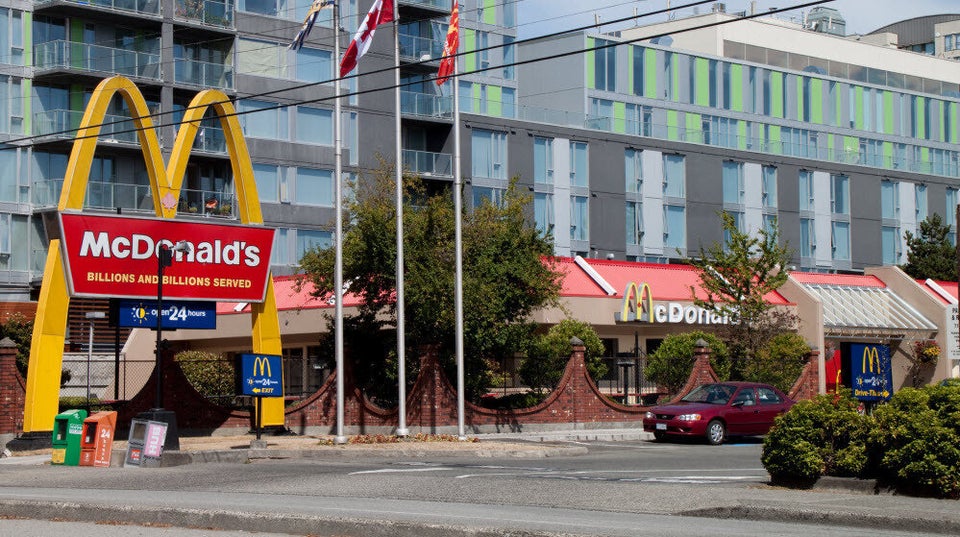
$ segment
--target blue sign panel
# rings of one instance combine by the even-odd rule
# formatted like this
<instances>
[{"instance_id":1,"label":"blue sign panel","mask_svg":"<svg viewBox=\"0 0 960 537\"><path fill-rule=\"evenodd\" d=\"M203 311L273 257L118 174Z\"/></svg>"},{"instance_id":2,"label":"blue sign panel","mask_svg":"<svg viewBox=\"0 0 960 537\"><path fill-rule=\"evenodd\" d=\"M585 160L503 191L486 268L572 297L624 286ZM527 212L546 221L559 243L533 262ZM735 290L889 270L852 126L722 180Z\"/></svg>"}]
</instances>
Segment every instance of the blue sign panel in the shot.
<instances>
[{"instance_id":1,"label":"blue sign panel","mask_svg":"<svg viewBox=\"0 0 960 537\"><path fill-rule=\"evenodd\" d=\"M876 344L872 345L864 344L850 344L850 360L851 382L854 397L862 401L884 401L890 399L892 387L892 375L890 349L887 345Z\"/></svg>"},{"instance_id":2,"label":"blue sign panel","mask_svg":"<svg viewBox=\"0 0 960 537\"><path fill-rule=\"evenodd\" d=\"M204 302L165 300L163 304L163 313L161 323L161 329L216 329L216 302ZM156 328L157 322L157 316L156 302L147 300L120 299L118 306L118 326L124 328Z\"/></svg>"},{"instance_id":3,"label":"blue sign panel","mask_svg":"<svg viewBox=\"0 0 960 537\"><path fill-rule=\"evenodd\" d=\"M280 355L252 354L241 354L240 359L241 383L243 395L250 395L260 397L282 397L282 360Z\"/></svg>"}]
</instances>

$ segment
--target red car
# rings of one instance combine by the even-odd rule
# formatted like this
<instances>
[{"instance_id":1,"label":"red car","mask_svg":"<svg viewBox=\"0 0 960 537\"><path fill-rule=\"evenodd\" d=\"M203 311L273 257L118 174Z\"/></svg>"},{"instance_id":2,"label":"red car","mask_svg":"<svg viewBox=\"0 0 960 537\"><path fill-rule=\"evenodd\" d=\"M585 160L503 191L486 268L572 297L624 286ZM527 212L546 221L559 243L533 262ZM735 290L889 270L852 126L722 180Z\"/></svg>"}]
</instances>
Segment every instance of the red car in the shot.
<instances>
[{"instance_id":1,"label":"red car","mask_svg":"<svg viewBox=\"0 0 960 537\"><path fill-rule=\"evenodd\" d=\"M643 426L645 431L652 432L658 441L671 436L705 437L710 444L717 445L722 444L728 436L762 435L767 433L773 425L775 417L789 410L795 402L778 389L770 385L748 382L722 382L699 386L675 403L653 407L644 417Z\"/></svg>"}]
</instances>

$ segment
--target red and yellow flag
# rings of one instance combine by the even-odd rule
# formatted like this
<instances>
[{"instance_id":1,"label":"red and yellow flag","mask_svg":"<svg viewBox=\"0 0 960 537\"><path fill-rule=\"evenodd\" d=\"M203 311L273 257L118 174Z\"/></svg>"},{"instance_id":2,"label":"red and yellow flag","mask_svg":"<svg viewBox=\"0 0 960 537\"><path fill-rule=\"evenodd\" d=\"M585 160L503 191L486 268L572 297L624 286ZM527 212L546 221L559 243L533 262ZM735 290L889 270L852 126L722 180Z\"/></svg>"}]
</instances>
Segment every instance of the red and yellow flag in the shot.
<instances>
[{"instance_id":1,"label":"red and yellow flag","mask_svg":"<svg viewBox=\"0 0 960 537\"><path fill-rule=\"evenodd\" d=\"M443 52L443 56L441 60L436 81L437 85L441 85L445 83L455 71L456 57L459 45L459 29L458 0L453 0L453 5L445 44Z\"/></svg>"}]
</instances>

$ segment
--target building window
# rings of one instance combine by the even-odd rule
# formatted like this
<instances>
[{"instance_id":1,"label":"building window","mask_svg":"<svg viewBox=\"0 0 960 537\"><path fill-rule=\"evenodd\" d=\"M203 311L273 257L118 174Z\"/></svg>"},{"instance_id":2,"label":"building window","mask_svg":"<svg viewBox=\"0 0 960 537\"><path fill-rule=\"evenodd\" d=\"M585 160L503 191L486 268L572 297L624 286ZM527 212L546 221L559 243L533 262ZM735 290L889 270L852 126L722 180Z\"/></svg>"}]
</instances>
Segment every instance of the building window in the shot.
<instances>
[{"instance_id":1,"label":"building window","mask_svg":"<svg viewBox=\"0 0 960 537\"><path fill-rule=\"evenodd\" d=\"M900 220L900 215L899 186L896 181L884 180L881 183L881 218L891 220Z\"/></svg>"},{"instance_id":2,"label":"building window","mask_svg":"<svg viewBox=\"0 0 960 537\"><path fill-rule=\"evenodd\" d=\"M895 226L882 226L881 236L882 244L882 263L885 265L894 265L900 263L900 235L899 228Z\"/></svg>"},{"instance_id":3,"label":"building window","mask_svg":"<svg viewBox=\"0 0 960 537\"><path fill-rule=\"evenodd\" d=\"M594 51L594 61L595 89L613 92L616 91L616 50L615 43L610 41L595 39L595 47L599 47ZM606 46L608 48L599 48Z\"/></svg>"},{"instance_id":4,"label":"building window","mask_svg":"<svg viewBox=\"0 0 960 537\"><path fill-rule=\"evenodd\" d=\"M681 198L685 198L685 159L684 155L666 154L663 157L663 168L664 172L663 187L663 194L668 197Z\"/></svg>"},{"instance_id":5,"label":"building window","mask_svg":"<svg viewBox=\"0 0 960 537\"><path fill-rule=\"evenodd\" d=\"M258 164L252 164L257 189L258 197L261 202L275 202L279 201L280 189L280 174L279 169L276 165Z\"/></svg>"},{"instance_id":6,"label":"building window","mask_svg":"<svg viewBox=\"0 0 960 537\"><path fill-rule=\"evenodd\" d=\"M915 219L918 223L927 219L928 215L928 208L927 187L923 184L917 184L914 189L915 197Z\"/></svg>"},{"instance_id":7,"label":"building window","mask_svg":"<svg viewBox=\"0 0 960 537\"><path fill-rule=\"evenodd\" d=\"M515 61L515 50L514 39L509 36L503 36L503 78L507 80L514 80L515 76L515 67L513 64Z\"/></svg>"},{"instance_id":8,"label":"building window","mask_svg":"<svg viewBox=\"0 0 960 537\"><path fill-rule=\"evenodd\" d=\"M329 110L301 106L296 108L296 141L302 143L306 143L330 146L334 144L333 137L333 112Z\"/></svg>"},{"instance_id":9,"label":"building window","mask_svg":"<svg viewBox=\"0 0 960 537\"><path fill-rule=\"evenodd\" d=\"M849 222L841 221L833 221L831 230L832 248L832 259L835 261L849 261L851 256L850 247L850 226Z\"/></svg>"},{"instance_id":10,"label":"building window","mask_svg":"<svg viewBox=\"0 0 960 537\"><path fill-rule=\"evenodd\" d=\"M584 241L589 240L589 216L588 197L584 196L571 196L570 233L571 240Z\"/></svg>"},{"instance_id":11,"label":"building window","mask_svg":"<svg viewBox=\"0 0 960 537\"><path fill-rule=\"evenodd\" d=\"M4 63L12 65L23 66L24 62L23 56L24 52L24 47L23 38L24 32L22 11L12 9L0 8L0 63Z\"/></svg>"},{"instance_id":12,"label":"building window","mask_svg":"<svg viewBox=\"0 0 960 537\"><path fill-rule=\"evenodd\" d=\"M949 238L952 244L956 247L956 232L957 228L956 215L958 201L960 201L960 196L958 196L958 189L956 188L947 187L945 193L946 203L944 219L945 224L950 227Z\"/></svg>"},{"instance_id":13,"label":"building window","mask_svg":"<svg viewBox=\"0 0 960 537\"><path fill-rule=\"evenodd\" d=\"M329 231L297 229L296 232L296 257L298 265L301 258L309 251L316 249L323 249L330 248L333 243L332 232Z\"/></svg>"},{"instance_id":14,"label":"building window","mask_svg":"<svg viewBox=\"0 0 960 537\"><path fill-rule=\"evenodd\" d=\"M333 72L332 52L328 50L315 49L304 47L298 50L295 55L296 67L296 80L308 82L326 82L333 79L334 70Z\"/></svg>"},{"instance_id":15,"label":"building window","mask_svg":"<svg viewBox=\"0 0 960 537\"><path fill-rule=\"evenodd\" d=\"M637 46L631 46L633 67L633 95L644 96L644 63L645 49Z\"/></svg>"},{"instance_id":16,"label":"building window","mask_svg":"<svg viewBox=\"0 0 960 537\"><path fill-rule=\"evenodd\" d=\"M816 239L814 222L814 218L800 218L800 254L802 258L810 258L814 257L816 245Z\"/></svg>"},{"instance_id":17,"label":"building window","mask_svg":"<svg viewBox=\"0 0 960 537\"><path fill-rule=\"evenodd\" d=\"M333 174L332 170L325 170L301 167L297 169L297 181L295 187L295 202L299 204L332 207L334 195Z\"/></svg>"},{"instance_id":18,"label":"building window","mask_svg":"<svg viewBox=\"0 0 960 537\"><path fill-rule=\"evenodd\" d=\"M642 217L642 201L626 201L626 208L625 216L626 224L626 245L642 245L643 230Z\"/></svg>"},{"instance_id":19,"label":"building window","mask_svg":"<svg viewBox=\"0 0 960 537\"><path fill-rule=\"evenodd\" d=\"M503 201L504 189L496 187L473 186L472 191L472 203L474 208L479 207L485 203L489 203L497 206L501 206Z\"/></svg>"},{"instance_id":20,"label":"building window","mask_svg":"<svg viewBox=\"0 0 960 537\"><path fill-rule=\"evenodd\" d=\"M850 215L849 194L849 177L839 174L831 174L831 211L833 214L846 215Z\"/></svg>"},{"instance_id":21,"label":"building window","mask_svg":"<svg viewBox=\"0 0 960 537\"><path fill-rule=\"evenodd\" d=\"M663 243L665 247L669 248L673 251L679 250L682 256L685 250L686 244L685 206L669 204L663 205L664 215L664 223Z\"/></svg>"},{"instance_id":22,"label":"building window","mask_svg":"<svg viewBox=\"0 0 960 537\"><path fill-rule=\"evenodd\" d=\"M589 187L589 174L588 151L587 143L583 142L571 142L570 147L570 185L580 187Z\"/></svg>"},{"instance_id":23,"label":"building window","mask_svg":"<svg viewBox=\"0 0 960 537\"><path fill-rule=\"evenodd\" d=\"M775 209L778 207L777 198L777 167L766 165L762 167L761 188L762 188L761 197L762 205L764 209Z\"/></svg>"},{"instance_id":24,"label":"building window","mask_svg":"<svg viewBox=\"0 0 960 537\"><path fill-rule=\"evenodd\" d=\"M507 136L504 132L481 129L473 129L472 136L472 173L474 177L506 180Z\"/></svg>"},{"instance_id":25,"label":"building window","mask_svg":"<svg viewBox=\"0 0 960 537\"><path fill-rule=\"evenodd\" d=\"M255 138L282 140L288 140L287 108L277 108L278 104L262 101L245 99L237 101L237 108L245 136Z\"/></svg>"},{"instance_id":26,"label":"building window","mask_svg":"<svg viewBox=\"0 0 960 537\"><path fill-rule=\"evenodd\" d=\"M642 167L642 151L629 148L625 150L625 192L634 194L638 194L642 192L642 184L643 180Z\"/></svg>"},{"instance_id":27,"label":"building window","mask_svg":"<svg viewBox=\"0 0 960 537\"><path fill-rule=\"evenodd\" d=\"M722 192L724 206L729 205L742 206L744 202L744 168L742 162L732 161L724 161L722 171Z\"/></svg>"},{"instance_id":28,"label":"building window","mask_svg":"<svg viewBox=\"0 0 960 537\"><path fill-rule=\"evenodd\" d=\"M814 211L814 189L813 172L806 170L801 170L799 173L799 211Z\"/></svg>"},{"instance_id":29,"label":"building window","mask_svg":"<svg viewBox=\"0 0 960 537\"><path fill-rule=\"evenodd\" d=\"M553 139L544 137L534 137L534 180L536 184L554 184L553 153Z\"/></svg>"},{"instance_id":30,"label":"building window","mask_svg":"<svg viewBox=\"0 0 960 537\"><path fill-rule=\"evenodd\" d=\"M553 204L553 195L549 193L539 192L535 192L534 197L534 215L536 227L542 236L552 235L555 222Z\"/></svg>"}]
</instances>

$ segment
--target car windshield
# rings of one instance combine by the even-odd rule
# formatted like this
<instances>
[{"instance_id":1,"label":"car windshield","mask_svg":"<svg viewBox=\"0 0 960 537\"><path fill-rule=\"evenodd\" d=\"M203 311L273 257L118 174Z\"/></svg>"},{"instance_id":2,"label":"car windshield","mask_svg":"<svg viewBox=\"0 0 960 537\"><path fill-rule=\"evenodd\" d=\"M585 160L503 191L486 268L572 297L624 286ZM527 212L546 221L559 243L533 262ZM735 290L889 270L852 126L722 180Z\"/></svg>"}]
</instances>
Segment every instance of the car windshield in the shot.
<instances>
[{"instance_id":1,"label":"car windshield","mask_svg":"<svg viewBox=\"0 0 960 537\"><path fill-rule=\"evenodd\" d=\"M716 384L706 384L698 387L682 398L681 401L688 402L705 403L721 405L727 404L735 391L735 387L730 385Z\"/></svg>"}]
</instances>

